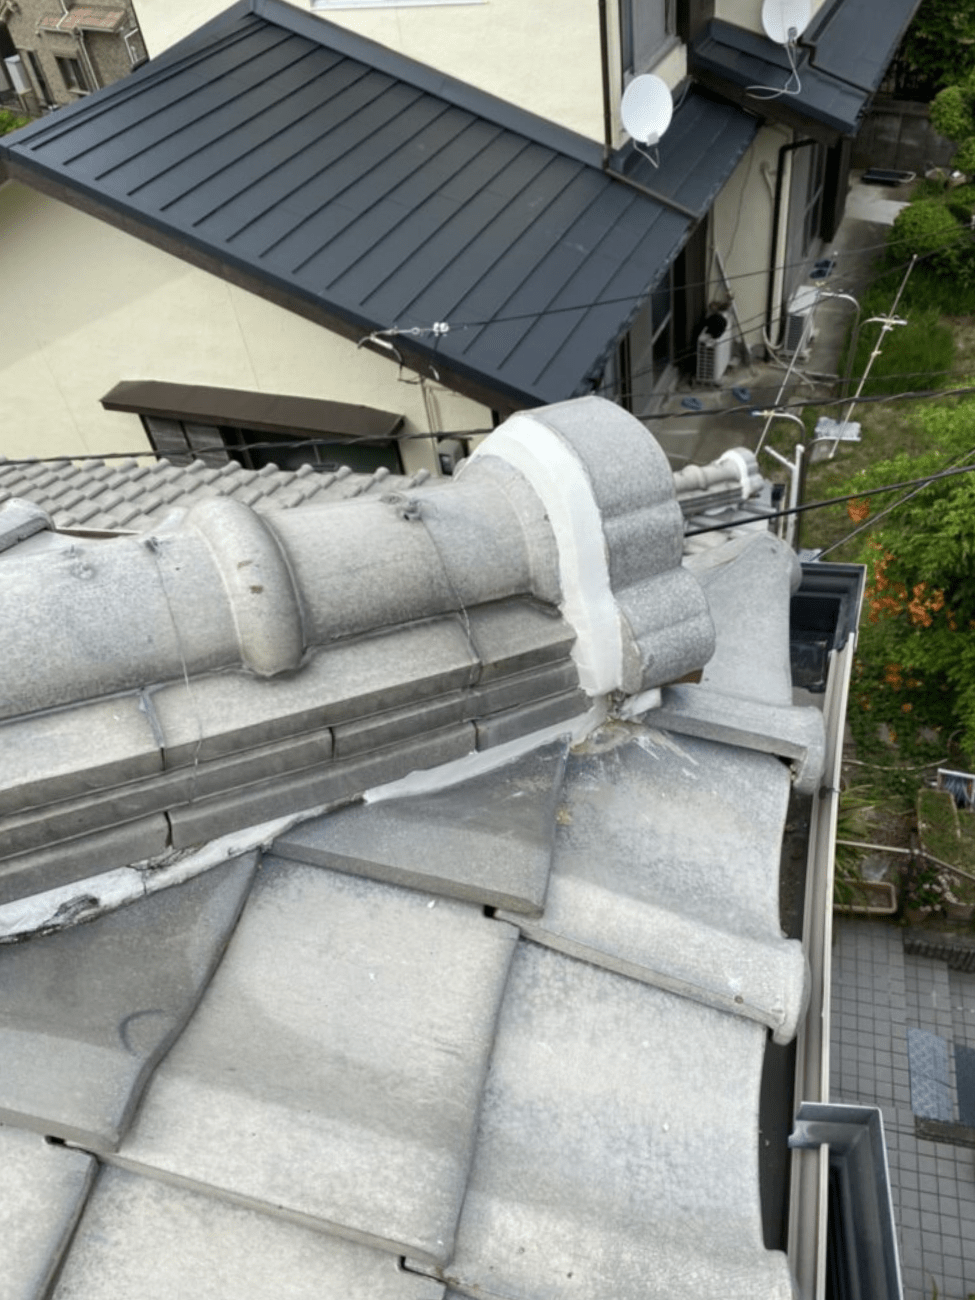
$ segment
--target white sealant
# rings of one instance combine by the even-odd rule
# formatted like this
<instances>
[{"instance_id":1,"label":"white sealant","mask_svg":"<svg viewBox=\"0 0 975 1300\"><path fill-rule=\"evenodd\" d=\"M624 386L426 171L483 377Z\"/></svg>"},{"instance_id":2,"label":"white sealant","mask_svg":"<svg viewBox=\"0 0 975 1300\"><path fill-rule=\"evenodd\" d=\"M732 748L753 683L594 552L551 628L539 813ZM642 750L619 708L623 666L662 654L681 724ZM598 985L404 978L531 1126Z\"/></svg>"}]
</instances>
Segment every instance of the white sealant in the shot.
<instances>
[{"instance_id":1,"label":"white sealant","mask_svg":"<svg viewBox=\"0 0 975 1300\"><path fill-rule=\"evenodd\" d=\"M619 612L611 589L601 513L582 462L554 430L532 415L514 414L475 450L470 460L490 454L511 464L529 483L545 507L557 544L563 600L561 612L577 633L573 654L582 687L592 696L599 696L621 688L623 655Z\"/></svg>"},{"instance_id":2,"label":"white sealant","mask_svg":"<svg viewBox=\"0 0 975 1300\"><path fill-rule=\"evenodd\" d=\"M568 736L573 744L577 744L603 724L607 717L606 701L600 698L587 713L483 751L473 751L464 757L431 769L418 770L398 780L369 790L363 795L365 802L371 803L432 793L492 771L561 737Z\"/></svg>"},{"instance_id":3,"label":"white sealant","mask_svg":"<svg viewBox=\"0 0 975 1300\"><path fill-rule=\"evenodd\" d=\"M31 896L0 905L0 945L20 941L36 933L57 931L110 912L159 891L184 882L231 859L255 850L268 848L274 840L297 823L321 814L329 804L241 829L189 851L173 851Z\"/></svg>"}]
</instances>

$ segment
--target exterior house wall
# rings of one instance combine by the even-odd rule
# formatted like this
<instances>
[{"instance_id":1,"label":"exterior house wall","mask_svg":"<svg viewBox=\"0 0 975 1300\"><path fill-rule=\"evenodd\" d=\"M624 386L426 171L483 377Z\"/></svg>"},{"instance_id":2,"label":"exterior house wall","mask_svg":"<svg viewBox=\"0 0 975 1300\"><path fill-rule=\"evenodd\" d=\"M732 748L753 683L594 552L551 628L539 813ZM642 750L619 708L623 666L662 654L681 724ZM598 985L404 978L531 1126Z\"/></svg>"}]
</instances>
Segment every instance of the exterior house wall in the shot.
<instances>
[{"instance_id":1,"label":"exterior house wall","mask_svg":"<svg viewBox=\"0 0 975 1300\"><path fill-rule=\"evenodd\" d=\"M25 74L35 90L26 105L31 112L39 112L49 105L62 106L75 102L80 92L67 85L57 58L76 60L81 66L86 84L92 89L108 84L130 73L133 66L122 35L138 27L130 4L105 2L103 8L126 9L125 21L116 32L60 31L39 26L44 18L60 19L64 13L58 0L17 0L16 8L10 7L6 10L5 25L12 41L21 55ZM46 81L46 89L40 85L28 54L33 54ZM141 52L141 44L136 36L135 52Z\"/></svg>"},{"instance_id":2,"label":"exterior house wall","mask_svg":"<svg viewBox=\"0 0 975 1300\"><path fill-rule=\"evenodd\" d=\"M788 175L783 188L783 214L779 224L778 244L773 257L770 245L774 215L774 192L778 149L791 141L791 133L779 127L766 127L761 130L714 203L712 211L712 247L721 255L746 341L753 352L761 348L766 309L769 264L782 267L785 255L787 224L784 218L788 196ZM720 302L726 297L727 291L714 258L710 282L710 295L713 302Z\"/></svg>"},{"instance_id":3,"label":"exterior house wall","mask_svg":"<svg viewBox=\"0 0 975 1300\"><path fill-rule=\"evenodd\" d=\"M759 33L763 31L761 19L762 9L762 0L715 0L714 9L714 16L719 19ZM823 7L827 7L832 0L810 0L810 23Z\"/></svg>"},{"instance_id":4,"label":"exterior house wall","mask_svg":"<svg viewBox=\"0 0 975 1300\"><path fill-rule=\"evenodd\" d=\"M313 12L367 38L601 143L604 135L599 5L593 0L478 0L474 3L449 3L362 5L346 0L341 4L320 4ZM138 0L138 16L150 55L155 56L226 8L223 0ZM618 52L610 60L610 97L614 110L614 146L623 143L618 113L623 81L619 53L618 6L607 3L609 48ZM686 74L686 51L677 40L668 43L658 64L640 70L656 72L673 88ZM308 12L308 0L289 0L296 8Z\"/></svg>"},{"instance_id":5,"label":"exterior house wall","mask_svg":"<svg viewBox=\"0 0 975 1300\"><path fill-rule=\"evenodd\" d=\"M396 364L89 216L10 181L0 188L0 278L9 302L19 304L15 319L9 319L0 371L0 453L8 458L146 451L149 445L136 415L104 411L99 399L122 379L149 379L228 387L362 404L404 414L407 434L430 430L423 390L411 372L400 383ZM442 430L489 429L492 415L485 407L430 384ZM437 467L432 442L413 439L402 444L406 471Z\"/></svg>"}]
</instances>

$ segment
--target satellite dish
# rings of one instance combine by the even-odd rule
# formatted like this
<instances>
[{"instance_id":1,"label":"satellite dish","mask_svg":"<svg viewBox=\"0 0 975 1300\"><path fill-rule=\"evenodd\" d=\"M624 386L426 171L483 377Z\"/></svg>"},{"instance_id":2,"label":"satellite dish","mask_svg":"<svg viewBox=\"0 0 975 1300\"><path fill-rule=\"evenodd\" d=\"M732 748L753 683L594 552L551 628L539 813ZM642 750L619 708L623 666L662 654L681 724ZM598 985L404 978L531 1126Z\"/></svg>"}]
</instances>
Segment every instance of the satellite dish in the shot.
<instances>
[{"instance_id":1,"label":"satellite dish","mask_svg":"<svg viewBox=\"0 0 975 1300\"><path fill-rule=\"evenodd\" d=\"M787 46L794 41L802 34L809 22L811 16L809 0L763 0L761 17L764 30L769 39L779 45Z\"/></svg>"},{"instance_id":2,"label":"satellite dish","mask_svg":"<svg viewBox=\"0 0 975 1300\"><path fill-rule=\"evenodd\" d=\"M672 119L673 105L670 89L660 77L652 74L645 74L632 79L624 93L621 106L621 117L624 128L635 141L645 145L655 145L667 130Z\"/></svg>"}]
</instances>

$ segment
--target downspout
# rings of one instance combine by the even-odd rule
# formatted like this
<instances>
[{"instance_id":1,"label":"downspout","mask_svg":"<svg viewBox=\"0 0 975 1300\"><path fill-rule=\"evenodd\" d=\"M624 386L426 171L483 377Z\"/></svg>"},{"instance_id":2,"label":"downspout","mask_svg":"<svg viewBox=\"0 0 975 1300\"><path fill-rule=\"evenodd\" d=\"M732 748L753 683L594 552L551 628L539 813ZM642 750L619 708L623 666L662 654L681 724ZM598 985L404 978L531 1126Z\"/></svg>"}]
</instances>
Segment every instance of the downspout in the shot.
<instances>
[{"instance_id":1,"label":"downspout","mask_svg":"<svg viewBox=\"0 0 975 1300\"><path fill-rule=\"evenodd\" d=\"M84 33L79 27L76 31L76 35L79 51L83 56L92 84L92 90L101 89L100 84L97 76L84 39Z\"/></svg>"},{"instance_id":2,"label":"downspout","mask_svg":"<svg viewBox=\"0 0 975 1300\"><path fill-rule=\"evenodd\" d=\"M610 158L613 151L613 118L610 94L608 24L606 0L600 0L598 5L601 66L601 76L604 138L603 143L603 168L608 171Z\"/></svg>"},{"instance_id":3,"label":"downspout","mask_svg":"<svg viewBox=\"0 0 975 1300\"><path fill-rule=\"evenodd\" d=\"M123 33L122 38L131 64L133 68L138 65L133 53L132 48L129 42L133 36L140 34L140 30L138 26L134 26L129 32Z\"/></svg>"},{"instance_id":4,"label":"downspout","mask_svg":"<svg viewBox=\"0 0 975 1300\"><path fill-rule=\"evenodd\" d=\"M775 293L775 278L784 173L785 158L786 154L816 143L813 139L805 139L785 144L779 148L778 153L773 211L772 230L766 310L765 335L771 340Z\"/></svg>"}]
</instances>

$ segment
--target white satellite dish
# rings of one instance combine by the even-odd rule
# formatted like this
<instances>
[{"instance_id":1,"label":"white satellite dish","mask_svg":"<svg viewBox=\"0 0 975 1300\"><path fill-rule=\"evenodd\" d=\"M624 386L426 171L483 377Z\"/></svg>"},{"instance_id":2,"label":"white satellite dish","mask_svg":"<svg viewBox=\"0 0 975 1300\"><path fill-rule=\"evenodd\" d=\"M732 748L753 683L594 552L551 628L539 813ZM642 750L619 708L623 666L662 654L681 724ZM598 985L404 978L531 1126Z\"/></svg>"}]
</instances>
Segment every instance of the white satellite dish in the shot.
<instances>
[{"instance_id":1,"label":"white satellite dish","mask_svg":"<svg viewBox=\"0 0 975 1300\"><path fill-rule=\"evenodd\" d=\"M779 45L787 46L796 40L803 32L810 21L811 13L809 0L763 0L761 18L763 27L770 40Z\"/></svg>"},{"instance_id":2,"label":"white satellite dish","mask_svg":"<svg viewBox=\"0 0 975 1300\"><path fill-rule=\"evenodd\" d=\"M670 89L661 78L652 74L643 74L632 79L624 93L621 106L621 117L624 128L635 141L647 146L657 144L670 125L673 112L673 104Z\"/></svg>"}]
</instances>

